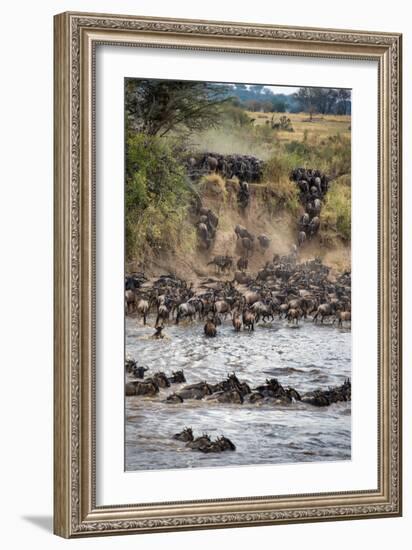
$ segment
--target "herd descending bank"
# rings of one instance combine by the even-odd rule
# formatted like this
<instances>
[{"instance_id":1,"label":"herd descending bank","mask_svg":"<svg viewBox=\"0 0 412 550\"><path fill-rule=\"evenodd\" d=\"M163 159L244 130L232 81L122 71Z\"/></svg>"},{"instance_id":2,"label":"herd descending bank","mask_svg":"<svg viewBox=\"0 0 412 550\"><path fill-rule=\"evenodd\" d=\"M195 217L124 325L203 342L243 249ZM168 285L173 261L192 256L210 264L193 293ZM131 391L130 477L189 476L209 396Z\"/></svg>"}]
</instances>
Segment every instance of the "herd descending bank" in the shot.
<instances>
[{"instance_id":1,"label":"herd descending bank","mask_svg":"<svg viewBox=\"0 0 412 550\"><path fill-rule=\"evenodd\" d=\"M289 178L295 183L299 190L299 198L305 212L300 216L299 222L298 245L302 246L307 239L312 239L319 231L321 221L320 218L324 199L329 189L329 179L327 175L316 169L296 168L292 172Z\"/></svg>"}]
</instances>

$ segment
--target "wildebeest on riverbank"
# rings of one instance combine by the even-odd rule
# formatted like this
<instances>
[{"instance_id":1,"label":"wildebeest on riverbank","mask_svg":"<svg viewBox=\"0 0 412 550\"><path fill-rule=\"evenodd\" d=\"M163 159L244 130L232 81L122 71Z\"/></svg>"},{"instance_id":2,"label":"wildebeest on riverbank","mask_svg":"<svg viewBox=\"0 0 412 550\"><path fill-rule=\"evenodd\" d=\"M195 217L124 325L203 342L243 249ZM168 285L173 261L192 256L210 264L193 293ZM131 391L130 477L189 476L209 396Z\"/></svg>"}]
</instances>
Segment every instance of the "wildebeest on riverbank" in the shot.
<instances>
[{"instance_id":1,"label":"wildebeest on riverbank","mask_svg":"<svg viewBox=\"0 0 412 550\"><path fill-rule=\"evenodd\" d=\"M302 319L334 325L341 328L345 322L347 327L351 316L351 284L350 271L331 278L329 269L319 258L298 263L294 254L285 256L275 255L272 261L267 261L254 278L248 273L236 272L234 278L223 280L208 278L198 281L196 285L170 275L161 277L151 282L146 282L143 288L125 291L125 302L135 304L134 311L127 306L127 312L140 318L145 325L150 315L155 315L155 326L163 326L173 319L176 325L183 320L191 322L212 316L215 327L227 318L236 319L236 330L247 330L252 331L260 320L272 322L275 318L286 319L291 323L298 324ZM216 265L219 273L233 269L233 258L229 256L216 256L208 263ZM208 336L215 331L204 331Z\"/></svg>"}]
</instances>

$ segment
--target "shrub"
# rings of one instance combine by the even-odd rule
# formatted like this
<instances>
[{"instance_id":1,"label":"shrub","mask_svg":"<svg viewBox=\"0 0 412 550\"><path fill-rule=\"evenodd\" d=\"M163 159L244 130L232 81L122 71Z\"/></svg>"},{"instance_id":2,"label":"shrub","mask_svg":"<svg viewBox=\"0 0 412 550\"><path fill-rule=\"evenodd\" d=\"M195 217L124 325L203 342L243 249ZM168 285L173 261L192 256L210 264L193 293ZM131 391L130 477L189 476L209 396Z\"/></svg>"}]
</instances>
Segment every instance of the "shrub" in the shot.
<instances>
[{"instance_id":1,"label":"shrub","mask_svg":"<svg viewBox=\"0 0 412 550\"><path fill-rule=\"evenodd\" d=\"M339 134L327 138L319 143L308 139L308 134L304 132L303 141L292 141L285 144L285 151L289 157L294 158L295 166L315 167L325 172L332 177L337 177L344 174L350 174L351 170L351 156L350 139Z\"/></svg>"},{"instance_id":2,"label":"shrub","mask_svg":"<svg viewBox=\"0 0 412 550\"><path fill-rule=\"evenodd\" d=\"M142 262L161 251L168 251L173 250L184 232L190 241L193 230L186 220L189 201L189 194L184 167L176 154L173 142L154 136L149 136L139 133L127 139L126 164L125 209L126 256L128 260L137 259Z\"/></svg>"}]
</instances>

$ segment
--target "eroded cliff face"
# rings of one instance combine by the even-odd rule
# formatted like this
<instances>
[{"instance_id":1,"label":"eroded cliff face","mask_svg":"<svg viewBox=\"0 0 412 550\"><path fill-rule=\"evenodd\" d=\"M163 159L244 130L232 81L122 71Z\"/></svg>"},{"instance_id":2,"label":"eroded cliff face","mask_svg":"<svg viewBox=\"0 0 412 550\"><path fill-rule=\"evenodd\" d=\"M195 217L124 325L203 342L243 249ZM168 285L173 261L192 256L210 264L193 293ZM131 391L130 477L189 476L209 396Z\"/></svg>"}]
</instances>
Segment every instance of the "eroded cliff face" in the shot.
<instances>
[{"instance_id":1,"label":"eroded cliff face","mask_svg":"<svg viewBox=\"0 0 412 550\"><path fill-rule=\"evenodd\" d=\"M208 246L202 241L198 231L201 215L196 208L187 212L190 230L182 233L182 238L173 249L155 251L145 266L137 258L126 265L126 272L142 271L149 276L155 276L165 273L172 273L180 277L193 280L197 277L216 276L216 267L208 264L216 255L232 256L235 264L240 257L246 256L247 252L235 232L236 225L240 225L255 237L252 252L248 254L248 271L253 277L267 261L271 261L275 254L284 255L289 254L297 241L299 229L298 219L304 211L300 205L291 205L279 198L275 188L262 184L251 184L248 204L246 208L240 208L238 200L239 184L237 180L227 180L214 176L206 179L199 189L201 205L204 209L210 209L218 218L216 230ZM350 243L344 242L331 227L321 228L317 235L307 240L299 250L299 260L304 261L318 256L337 273L350 269L351 263ZM261 247L257 239L258 235L266 235L270 241L269 246L265 249ZM228 273L223 276L228 278Z\"/></svg>"}]
</instances>

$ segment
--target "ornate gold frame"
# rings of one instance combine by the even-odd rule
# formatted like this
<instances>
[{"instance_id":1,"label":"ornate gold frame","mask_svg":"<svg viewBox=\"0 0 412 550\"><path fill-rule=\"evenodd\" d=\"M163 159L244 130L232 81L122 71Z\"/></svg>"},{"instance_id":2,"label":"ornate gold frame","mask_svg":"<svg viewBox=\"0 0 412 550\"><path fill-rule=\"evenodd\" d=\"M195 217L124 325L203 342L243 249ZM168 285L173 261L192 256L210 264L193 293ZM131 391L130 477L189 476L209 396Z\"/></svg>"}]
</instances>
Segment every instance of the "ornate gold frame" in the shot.
<instances>
[{"instance_id":1,"label":"ornate gold frame","mask_svg":"<svg viewBox=\"0 0 412 550\"><path fill-rule=\"evenodd\" d=\"M55 16L55 203L55 262L54 473L54 532L65 537L261 525L282 523L395 516L401 515L401 34L324 29L281 27L251 24L76 13L65 13ZM94 393L94 163L93 104L94 47L101 43L251 53L279 54L376 60L379 67L379 138L378 142L379 218L379 401L378 490L374 491L248 498L97 507L95 502Z\"/></svg>"}]
</instances>

